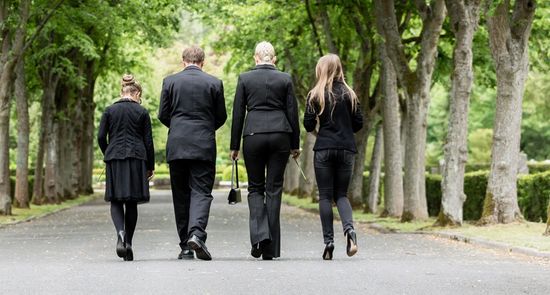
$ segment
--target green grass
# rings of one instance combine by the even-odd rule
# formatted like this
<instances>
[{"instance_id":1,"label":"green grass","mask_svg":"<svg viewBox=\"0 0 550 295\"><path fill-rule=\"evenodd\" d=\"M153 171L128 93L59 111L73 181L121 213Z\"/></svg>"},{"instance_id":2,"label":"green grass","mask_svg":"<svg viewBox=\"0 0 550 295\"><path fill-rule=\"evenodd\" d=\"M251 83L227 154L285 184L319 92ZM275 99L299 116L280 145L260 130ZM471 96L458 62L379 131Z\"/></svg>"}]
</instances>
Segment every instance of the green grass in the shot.
<instances>
[{"instance_id":1,"label":"green grass","mask_svg":"<svg viewBox=\"0 0 550 295\"><path fill-rule=\"evenodd\" d=\"M379 217L379 215L363 213L362 210L354 210L353 217L356 222L375 223L389 230L399 232L408 232L423 231L442 232L461 235L470 238L475 238L490 241L504 243L512 246L532 248L537 250L550 252L550 237L543 235L546 227L546 223L527 222L515 223L503 225L477 226L468 222L461 227L434 227L435 218L430 218L426 221L422 221L402 223L399 219L395 218ZM310 198L301 199L297 197L284 194L283 199L283 203L296 207L308 210L314 212L318 212L318 204L313 202ZM336 208L333 208L336 217L338 215Z\"/></svg>"},{"instance_id":2,"label":"green grass","mask_svg":"<svg viewBox=\"0 0 550 295\"><path fill-rule=\"evenodd\" d=\"M24 220L32 218L39 217L64 209L76 206L90 201L94 199L99 197L99 194L93 194L95 195L81 196L72 200L68 200L60 204L42 205L31 205L31 209L12 208L12 215L8 216L4 216L0 215L0 225L11 224Z\"/></svg>"},{"instance_id":3,"label":"green grass","mask_svg":"<svg viewBox=\"0 0 550 295\"><path fill-rule=\"evenodd\" d=\"M540 251L545 251L550 252L550 237L542 235L546 228L546 223L524 222L516 222L518 223L506 224L501 224L486 226L477 226L470 224L466 224L458 228L434 228L434 230L450 233L454 233L471 238L479 238L491 241L499 242L519 247L524 247L536 249Z\"/></svg>"}]
</instances>

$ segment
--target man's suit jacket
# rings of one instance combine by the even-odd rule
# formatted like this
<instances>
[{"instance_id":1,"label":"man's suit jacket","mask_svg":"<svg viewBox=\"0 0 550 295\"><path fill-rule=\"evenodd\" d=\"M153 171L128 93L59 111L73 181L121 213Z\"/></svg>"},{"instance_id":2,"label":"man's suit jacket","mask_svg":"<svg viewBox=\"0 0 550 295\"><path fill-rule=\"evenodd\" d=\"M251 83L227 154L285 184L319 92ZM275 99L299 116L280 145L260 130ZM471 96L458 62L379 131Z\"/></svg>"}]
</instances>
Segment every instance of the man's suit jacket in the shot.
<instances>
[{"instance_id":1,"label":"man's suit jacket","mask_svg":"<svg viewBox=\"0 0 550 295\"><path fill-rule=\"evenodd\" d=\"M216 153L215 131L225 123L227 116L224 98L223 83L220 79L203 72L199 67L192 65L179 73L166 77L163 82L160 106L158 117L161 122L169 128L167 144L167 161L187 159L215 161Z\"/></svg>"},{"instance_id":2,"label":"man's suit jacket","mask_svg":"<svg viewBox=\"0 0 550 295\"><path fill-rule=\"evenodd\" d=\"M230 146L231 150L239 150L241 136L251 135L255 133L268 133L277 132L290 133L291 139L291 149L299 149L300 135L298 112L297 104L294 92L292 80L289 74L279 71L273 65L267 64L262 64L256 66L253 70L243 73L239 77L234 101L232 125L231 142Z\"/></svg>"}]
</instances>

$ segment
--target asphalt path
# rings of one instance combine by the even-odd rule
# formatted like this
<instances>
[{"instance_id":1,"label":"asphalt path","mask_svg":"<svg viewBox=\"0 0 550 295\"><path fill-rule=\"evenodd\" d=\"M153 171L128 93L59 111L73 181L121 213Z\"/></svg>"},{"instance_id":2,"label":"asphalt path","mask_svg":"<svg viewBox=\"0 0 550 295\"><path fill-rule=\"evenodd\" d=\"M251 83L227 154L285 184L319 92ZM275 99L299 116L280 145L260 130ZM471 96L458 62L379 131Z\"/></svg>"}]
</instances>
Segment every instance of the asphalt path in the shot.
<instances>
[{"instance_id":1,"label":"asphalt path","mask_svg":"<svg viewBox=\"0 0 550 295\"><path fill-rule=\"evenodd\" d=\"M550 264L547 260L503 253L447 240L412 234L381 234L368 230L363 226L357 226L359 251L355 257L345 256L345 241L339 223L335 223L336 236L334 261L323 261L321 257L324 248L318 215L286 206L282 210L282 258L271 261L262 261L251 257L248 233L248 211L246 203L228 205L225 201L226 191L215 192L208 229L207 245L213 257L213 261L189 260L176 260L179 250L170 191L152 191L152 202L139 206L139 218L133 246L135 262L124 262L115 255L116 234L110 219L108 204L101 199L36 220L0 228L0 294L339 294L550 294Z\"/></svg>"}]
</instances>

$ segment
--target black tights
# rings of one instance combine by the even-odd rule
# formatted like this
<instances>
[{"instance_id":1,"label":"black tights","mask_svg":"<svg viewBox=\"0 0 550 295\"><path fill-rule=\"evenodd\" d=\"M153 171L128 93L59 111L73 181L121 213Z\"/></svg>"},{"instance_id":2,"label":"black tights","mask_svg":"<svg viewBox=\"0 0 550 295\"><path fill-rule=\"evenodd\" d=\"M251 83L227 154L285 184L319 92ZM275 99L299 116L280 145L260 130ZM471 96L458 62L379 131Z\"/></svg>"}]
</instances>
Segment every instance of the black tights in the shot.
<instances>
[{"instance_id":1,"label":"black tights","mask_svg":"<svg viewBox=\"0 0 550 295\"><path fill-rule=\"evenodd\" d=\"M111 216L117 233L124 230L126 234L125 239L126 243L131 245L138 218L137 203L135 202L125 202L111 201Z\"/></svg>"}]
</instances>

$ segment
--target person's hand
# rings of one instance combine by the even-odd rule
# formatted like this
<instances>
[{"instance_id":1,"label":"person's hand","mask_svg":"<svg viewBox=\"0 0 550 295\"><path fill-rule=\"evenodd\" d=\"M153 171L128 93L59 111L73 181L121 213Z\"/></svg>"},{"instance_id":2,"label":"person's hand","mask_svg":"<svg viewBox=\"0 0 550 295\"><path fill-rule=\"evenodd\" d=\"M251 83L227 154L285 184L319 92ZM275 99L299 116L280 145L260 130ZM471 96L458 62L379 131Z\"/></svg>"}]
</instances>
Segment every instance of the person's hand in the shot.
<instances>
[{"instance_id":1,"label":"person's hand","mask_svg":"<svg viewBox=\"0 0 550 295\"><path fill-rule=\"evenodd\" d=\"M238 160L239 158L239 151L237 150L231 150L230 154L230 158L233 160Z\"/></svg>"},{"instance_id":2,"label":"person's hand","mask_svg":"<svg viewBox=\"0 0 550 295\"><path fill-rule=\"evenodd\" d=\"M154 176L154 171L152 170L148 170L147 173L147 180L150 181Z\"/></svg>"},{"instance_id":3,"label":"person's hand","mask_svg":"<svg viewBox=\"0 0 550 295\"><path fill-rule=\"evenodd\" d=\"M293 159L297 159L299 156L301 152L300 149L293 149L291 150L291 154L293 158Z\"/></svg>"}]
</instances>

